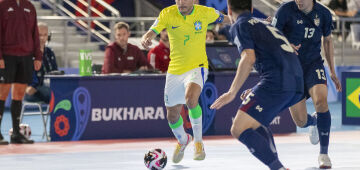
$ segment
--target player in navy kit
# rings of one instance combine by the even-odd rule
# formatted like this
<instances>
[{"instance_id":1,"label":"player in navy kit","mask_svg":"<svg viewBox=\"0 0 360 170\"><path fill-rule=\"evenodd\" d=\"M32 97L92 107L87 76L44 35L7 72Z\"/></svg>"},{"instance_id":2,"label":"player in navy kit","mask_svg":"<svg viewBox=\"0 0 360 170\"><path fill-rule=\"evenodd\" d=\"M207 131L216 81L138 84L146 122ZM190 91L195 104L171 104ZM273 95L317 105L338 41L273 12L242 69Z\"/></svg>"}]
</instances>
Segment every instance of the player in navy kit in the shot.
<instances>
[{"instance_id":1,"label":"player in navy kit","mask_svg":"<svg viewBox=\"0 0 360 170\"><path fill-rule=\"evenodd\" d=\"M302 100L294 106L290 107L290 111L295 122L299 127L306 127L310 126L310 139L312 144L316 144L320 141L320 154L318 159L320 168L331 168L331 162L328 156L328 150L331 121L331 116L328 108L327 99L327 80L321 54L321 40L323 37L323 44L325 52L325 57L329 67L331 78L335 84L338 91L341 91L341 85L335 73L333 53L333 44L331 35L332 25L332 17L328 9L314 0L296 0L284 4L279 8L272 22L272 25L279 29L288 39L295 50L296 50L304 72L304 96ZM307 114L306 105L305 100L310 97L312 98L316 112L312 116Z\"/></svg>"},{"instance_id":2,"label":"player in navy kit","mask_svg":"<svg viewBox=\"0 0 360 170\"><path fill-rule=\"evenodd\" d=\"M303 74L301 66L293 48L285 37L273 26L264 24L261 20L254 18L251 13L252 4L252 0L228 0L228 13L234 22L230 30L234 42L237 46L241 56L236 75L228 92L219 97L211 106L212 109L219 109L233 100L241 87L247 78L253 66L259 73L261 78L260 82L256 85L243 101L238 110L231 129L232 136L247 146L252 154L272 170L281 170L285 169L278 158L276 149L271 132L267 128L275 116L284 109L300 101L303 96Z\"/></svg>"}]
</instances>

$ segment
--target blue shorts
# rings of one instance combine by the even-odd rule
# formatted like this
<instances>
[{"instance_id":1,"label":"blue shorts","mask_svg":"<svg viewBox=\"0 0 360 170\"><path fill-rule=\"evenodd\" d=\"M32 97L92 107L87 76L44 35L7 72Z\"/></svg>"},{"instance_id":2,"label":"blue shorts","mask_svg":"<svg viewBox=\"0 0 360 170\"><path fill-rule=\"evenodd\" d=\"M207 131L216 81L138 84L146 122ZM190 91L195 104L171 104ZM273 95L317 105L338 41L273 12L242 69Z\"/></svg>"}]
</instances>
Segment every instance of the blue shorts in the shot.
<instances>
[{"instance_id":1,"label":"blue shorts","mask_svg":"<svg viewBox=\"0 0 360 170\"><path fill-rule=\"evenodd\" d=\"M263 125L268 126L277 115L283 110L297 103L303 99L303 93L292 91L275 92L256 86L252 89L252 93L249 93L240 106L239 109L245 112Z\"/></svg>"},{"instance_id":2,"label":"blue shorts","mask_svg":"<svg viewBox=\"0 0 360 170\"><path fill-rule=\"evenodd\" d=\"M327 80L325 70L323 63L323 60L319 60L321 61L316 61L310 64L306 65L303 66L304 78L304 99L306 96L306 99L310 98L309 90L315 85L318 84L323 84L327 85Z\"/></svg>"}]
</instances>

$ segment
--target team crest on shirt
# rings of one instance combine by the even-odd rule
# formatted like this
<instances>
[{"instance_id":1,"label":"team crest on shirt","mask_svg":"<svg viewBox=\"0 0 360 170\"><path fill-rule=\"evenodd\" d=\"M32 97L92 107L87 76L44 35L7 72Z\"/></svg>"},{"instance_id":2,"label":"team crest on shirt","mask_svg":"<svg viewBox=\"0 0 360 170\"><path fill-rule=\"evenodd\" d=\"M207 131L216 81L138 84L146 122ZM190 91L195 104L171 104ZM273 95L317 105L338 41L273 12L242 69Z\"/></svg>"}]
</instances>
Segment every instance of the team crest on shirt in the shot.
<instances>
[{"instance_id":1,"label":"team crest on shirt","mask_svg":"<svg viewBox=\"0 0 360 170\"><path fill-rule=\"evenodd\" d=\"M200 31L202 28L202 22L200 21L196 21L194 24L195 29L196 31Z\"/></svg>"},{"instance_id":2,"label":"team crest on shirt","mask_svg":"<svg viewBox=\"0 0 360 170\"><path fill-rule=\"evenodd\" d=\"M320 24L320 17L319 19L317 13L314 20L314 24L317 26L321 25Z\"/></svg>"}]
</instances>

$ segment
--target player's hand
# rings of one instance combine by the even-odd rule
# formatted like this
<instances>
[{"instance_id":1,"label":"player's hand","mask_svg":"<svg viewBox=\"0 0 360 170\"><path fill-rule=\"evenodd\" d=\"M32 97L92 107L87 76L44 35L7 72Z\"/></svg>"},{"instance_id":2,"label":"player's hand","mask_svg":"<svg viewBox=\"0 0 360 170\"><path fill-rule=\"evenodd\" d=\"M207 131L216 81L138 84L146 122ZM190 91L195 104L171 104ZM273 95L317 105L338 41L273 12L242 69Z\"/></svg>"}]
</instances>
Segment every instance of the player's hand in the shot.
<instances>
[{"instance_id":1,"label":"player's hand","mask_svg":"<svg viewBox=\"0 0 360 170\"><path fill-rule=\"evenodd\" d=\"M141 41L142 46L147 50L151 49L149 48L152 44L152 43L151 39L144 36Z\"/></svg>"},{"instance_id":2,"label":"player's hand","mask_svg":"<svg viewBox=\"0 0 360 170\"><path fill-rule=\"evenodd\" d=\"M5 64L3 59L1 59L0 62L0 69L4 69L5 68Z\"/></svg>"},{"instance_id":3,"label":"player's hand","mask_svg":"<svg viewBox=\"0 0 360 170\"><path fill-rule=\"evenodd\" d=\"M34 87L30 86L29 85L26 89L26 94L32 96L30 95L34 95L37 91Z\"/></svg>"},{"instance_id":4,"label":"player's hand","mask_svg":"<svg viewBox=\"0 0 360 170\"><path fill-rule=\"evenodd\" d=\"M39 71L41 67L42 62L38 60L34 60L34 67L35 71Z\"/></svg>"},{"instance_id":5,"label":"player's hand","mask_svg":"<svg viewBox=\"0 0 360 170\"><path fill-rule=\"evenodd\" d=\"M212 109L219 109L223 107L225 105L229 103L235 98L236 94L235 94L228 92L226 93L225 93L218 98L210 107Z\"/></svg>"},{"instance_id":6,"label":"player's hand","mask_svg":"<svg viewBox=\"0 0 360 170\"><path fill-rule=\"evenodd\" d=\"M298 50L300 49L301 45L300 43L298 46L296 46L293 44L291 44L292 48L295 50L295 54L298 55Z\"/></svg>"},{"instance_id":7,"label":"player's hand","mask_svg":"<svg viewBox=\"0 0 360 170\"><path fill-rule=\"evenodd\" d=\"M248 94L252 91L252 89L248 89L244 91L243 91L240 97L241 100L244 100Z\"/></svg>"},{"instance_id":8,"label":"player's hand","mask_svg":"<svg viewBox=\"0 0 360 170\"><path fill-rule=\"evenodd\" d=\"M331 76L330 76L336 87L336 90L339 92L343 91L342 90L341 84L336 75L337 74L331 74Z\"/></svg>"},{"instance_id":9,"label":"player's hand","mask_svg":"<svg viewBox=\"0 0 360 170\"><path fill-rule=\"evenodd\" d=\"M273 18L274 17L270 16L264 20L268 22L271 24L273 19Z\"/></svg>"}]
</instances>

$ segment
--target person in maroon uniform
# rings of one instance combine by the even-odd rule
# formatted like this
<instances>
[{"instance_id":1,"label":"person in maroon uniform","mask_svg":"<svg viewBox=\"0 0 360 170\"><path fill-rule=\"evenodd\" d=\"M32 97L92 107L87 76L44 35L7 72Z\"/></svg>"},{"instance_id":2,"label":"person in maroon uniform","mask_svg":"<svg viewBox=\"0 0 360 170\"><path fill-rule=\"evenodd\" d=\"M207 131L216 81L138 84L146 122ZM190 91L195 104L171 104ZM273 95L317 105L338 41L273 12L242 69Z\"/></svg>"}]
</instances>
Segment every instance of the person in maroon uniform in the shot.
<instances>
[{"instance_id":1,"label":"person in maroon uniform","mask_svg":"<svg viewBox=\"0 0 360 170\"><path fill-rule=\"evenodd\" d=\"M128 23L120 22L114 26L115 36L115 41L107 46L105 52L104 64L102 68L102 74L117 73L130 73L137 70L145 70L152 69L152 66L148 62L143 53L137 46L128 43L128 39L130 35L129 27Z\"/></svg>"},{"instance_id":2,"label":"person in maroon uniform","mask_svg":"<svg viewBox=\"0 0 360 170\"><path fill-rule=\"evenodd\" d=\"M11 87L12 91L11 113L13 128L13 134L11 135L10 142L19 144L26 143L33 143L34 141L28 139L21 134L19 129L21 106L22 108L22 102L27 84L32 83L32 78L33 70L39 70L41 66L42 56L40 49L39 37L36 16L37 18L35 7L27 0L0 0L0 123L3 116L5 102ZM3 137L0 132L0 144L8 144Z\"/></svg>"},{"instance_id":3,"label":"person in maroon uniform","mask_svg":"<svg viewBox=\"0 0 360 170\"><path fill-rule=\"evenodd\" d=\"M148 54L148 60L151 65L156 69L161 71L163 73L167 72L168 67L170 60L169 55L170 57L170 48L169 50L170 45L168 35L166 30L163 30L160 34L160 41L159 45L150 50Z\"/></svg>"}]
</instances>

